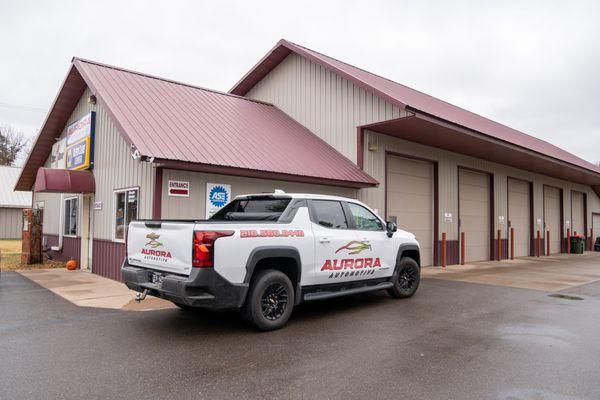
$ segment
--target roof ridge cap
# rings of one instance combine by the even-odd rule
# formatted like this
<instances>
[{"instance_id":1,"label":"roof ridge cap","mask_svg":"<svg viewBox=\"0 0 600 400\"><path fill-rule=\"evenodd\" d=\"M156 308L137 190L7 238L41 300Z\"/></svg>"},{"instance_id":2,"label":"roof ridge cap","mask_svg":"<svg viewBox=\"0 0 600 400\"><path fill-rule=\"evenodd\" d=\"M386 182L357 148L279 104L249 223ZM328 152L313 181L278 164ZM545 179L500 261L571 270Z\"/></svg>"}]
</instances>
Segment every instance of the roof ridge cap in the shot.
<instances>
[{"instance_id":1,"label":"roof ridge cap","mask_svg":"<svg viewBox=\"0 0 600 400\"><path fill-rule=\"evenodd\" d=\"M103 63L78 57L72 57L72 63L78 62L96 65L101 67L108 68L136 75L169 83L209 92L223 95L269 106L273 106L274 104L262 101L217 90L199 86L171 79L141 72L108 64Z\"/></svg>"}]
</instances>

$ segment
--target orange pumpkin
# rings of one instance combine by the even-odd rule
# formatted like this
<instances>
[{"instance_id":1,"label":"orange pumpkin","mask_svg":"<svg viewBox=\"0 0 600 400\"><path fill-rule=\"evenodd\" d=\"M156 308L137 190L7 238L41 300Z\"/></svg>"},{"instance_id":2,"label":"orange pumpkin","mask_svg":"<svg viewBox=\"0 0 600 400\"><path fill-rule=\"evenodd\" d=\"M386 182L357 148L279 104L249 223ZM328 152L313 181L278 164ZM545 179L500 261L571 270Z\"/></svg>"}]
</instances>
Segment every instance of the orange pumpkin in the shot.
<instances>
[{"instance_id":1,"label":"orange pumpkin","mask_svg":"<svg viewBox=\"0 0 600 400\"><path fill-rule=\"evenodd\" d=\"M66 263L66 268L69 270L73 270L77 269L77 262L75 260L71 259Z\"/></svg>"}]
</instances>

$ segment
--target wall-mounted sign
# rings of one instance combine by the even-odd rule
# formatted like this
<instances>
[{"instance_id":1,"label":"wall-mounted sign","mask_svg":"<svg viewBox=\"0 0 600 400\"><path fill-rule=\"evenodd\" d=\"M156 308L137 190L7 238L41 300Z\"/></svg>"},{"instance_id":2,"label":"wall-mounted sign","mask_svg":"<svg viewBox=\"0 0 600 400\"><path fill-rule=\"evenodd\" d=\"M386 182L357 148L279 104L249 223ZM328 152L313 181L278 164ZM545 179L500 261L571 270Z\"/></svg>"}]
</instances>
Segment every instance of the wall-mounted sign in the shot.
<instances>
[{"instance_id":1,"label":"wall-mounted sign","mask_svg":"<svg viewBox=\"0 0 600 400\"><path fill-rule=\"evenodd\" d=\"M504 216L499 216L498 219L499 219L499 223L500 225L504 225L506 221Z\"/></svg>"},{"instance_id":2,"label":"wall-mounted sign","mask_svg":"<svg viewBox=\"0 0 600 400\"><path fill-rule=\"evenodd\" d=\"M176 197L189 197L190 189L190 182L184 181L180 181L168 180L168 195Z\"/></svg>"},{"instance_id":3,"label":"wall-mounted sign","mask_svg":"<svg viewBox=\"0 0 600 400\"><path fill-rule=\"evenodd\" d=\"M66 169L66 153L65 155L66 147L66 138L62 138L53 144L52 148L51 157L51 168L56 169Z\"/></svg>"},{"instance_id":4,"label":"wall-mounted sign","mask_svg":"<svg viewBox=\"0 0 600 400\"><path fill-rule=\"evenodd\" d=\"M543 219L539 218L537 220L537 225L540 226L542 225L542 220Z\"/></svg>"},{"instance_id":5,"label":"wall-mounted sign","mask_svg":"<svg viewBox=\"0 0 600 400\"><path fill-rule=\"evenodd\" d=\"M231 186L226 184L207 183L206 194L206 218L209 218L213 215L224 206L231 200Z\"/></svg>"},{"instance_id":6,"label":"wall-mounted sign","mask_svg":"<svg viewBox=\"0 0 600 400\"><path fill-rule=\"evenodd\" d=\"M67 127L66 144L66 168L72 170L93 169L93 153L95 122L95 113L93 111L73 123Z\"/></svg>"},{"instance_id":7,"label":"wall-mounted sign","mask_svg":"<svg viewBox=\"0 0 600 400\"><path fill-rule=\"evenodd\" d=\"M567 220L565 222L565 227L568 228L570 227L570 222L571 221Z\"/></svg>"},{"instance_id":8,"label":"wall-mounted sign","mask_svg":"<svg viewBox=\"0 0 600 400\"><path fill-rule=\"evenodd\" d=\"M446 212L444 214L444 222L447 223L452 223L453 221L453 217L452 213Z\"/></svg>"},{"instance_id":9,"label":"wall-mounted sign","mask_svg":"<svg viewBox=\"0 0 600 400\"><path fill-rule=\"evenodd\" d=\"M103 202L101 201L95 201L93 205L93 209L96 210L102 210L103 204Z\"/></svg>"}]
</instances>

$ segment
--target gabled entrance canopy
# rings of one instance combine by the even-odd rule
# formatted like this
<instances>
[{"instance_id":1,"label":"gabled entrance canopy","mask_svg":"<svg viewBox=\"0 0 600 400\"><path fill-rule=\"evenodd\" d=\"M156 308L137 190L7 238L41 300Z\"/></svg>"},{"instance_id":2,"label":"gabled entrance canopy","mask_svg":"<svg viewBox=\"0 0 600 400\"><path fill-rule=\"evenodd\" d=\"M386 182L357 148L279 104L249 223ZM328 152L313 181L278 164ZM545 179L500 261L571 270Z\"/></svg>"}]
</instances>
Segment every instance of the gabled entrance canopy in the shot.
<instances>
[{"instance_id":1,"label":"gabled entrance canopy","mask_svg":"<svg viewBox=\"0 0 600 400\"><path fill-rule=\"evenodd\" d=\"M95 180L92 172L87 170L77 171L62 169L39 168L37 174L34 186L34 192L61 193L95 193Z\"/></svg>"}]
</instances>

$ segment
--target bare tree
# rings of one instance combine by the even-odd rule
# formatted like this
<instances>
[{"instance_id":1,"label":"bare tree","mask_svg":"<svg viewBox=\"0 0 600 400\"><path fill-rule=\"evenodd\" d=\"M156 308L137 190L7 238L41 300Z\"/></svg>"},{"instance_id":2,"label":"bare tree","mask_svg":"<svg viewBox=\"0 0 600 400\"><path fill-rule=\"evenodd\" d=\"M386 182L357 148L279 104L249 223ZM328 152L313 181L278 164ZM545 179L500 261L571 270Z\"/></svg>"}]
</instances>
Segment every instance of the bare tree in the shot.
<instances>
[{"instance_id":1,"label":"bare tree","mask_svg":"<svg viewBox=\"0 0 600 400\"><path fill-rule=\"evenodd\" d=\"M13 166L17 160L18 161L20 156L25 154L28 148L29 142L22 131L18 130L9 124L0 124L0 165L6 165Z\"/></svg>"}]
</instances>

